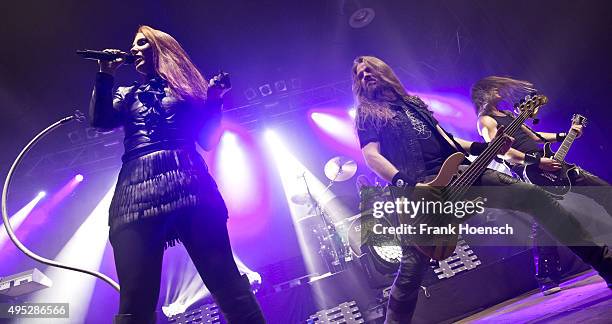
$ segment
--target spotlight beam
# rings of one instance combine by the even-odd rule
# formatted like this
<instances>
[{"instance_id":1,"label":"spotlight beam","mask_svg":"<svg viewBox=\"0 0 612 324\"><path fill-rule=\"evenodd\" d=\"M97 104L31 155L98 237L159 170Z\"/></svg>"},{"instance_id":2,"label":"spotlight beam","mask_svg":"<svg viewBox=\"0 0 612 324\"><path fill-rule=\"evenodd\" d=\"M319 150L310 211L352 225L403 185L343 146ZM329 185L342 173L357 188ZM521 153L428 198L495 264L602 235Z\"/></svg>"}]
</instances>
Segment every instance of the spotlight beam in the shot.
<instances>
[{"instance_id":1,"label":"spotlight beam","mask_svg":"<svg viewBox=\"0 0 612 324\"><path fill-rule=\"evenodd\" d=\"M10 224L14 231L18 231L17 230L26 218L45 195L45 194L41 192L36 197L23 207L15 214L9 219ZM8 233L3 230L0 233L0 249L8 239Z\"/></svg>"},{"instance_id":2,"label":"spotlight beam","mask_svg":"<svg viewBox=\"0 0 612 324\"><path fill-rule=\"evenodd\" d=\"M310 230L303 228L301 221L308 215L310 208L304 205L299 205L291 201L291 198L297 195L304 195L306 192L305 179L315 200L322 206L327 206L336 195L330 190L301 163L289 152L277 134L271 130L267 130L264 135L276 163L283 187L288 206L291 214L301 251L304 258L307 269L310 273L320 273L321 269L317 269L318 259L319 257L308 244L308 239L307 235L311 235ZM344 217L346 215L338 215L329 213L331 220L336 221ZM337 204L334 209L344 211L347 209Z\"/></svg>"},{"instance_id":3,"label":"spotlight beam","mask_svg":"<svg viewBox=\"0 0 612 324\"><path fill-rule=\"evenodd\" d=\"M54 259L58 262L67 263L83 269L99 269L108 239L107 223L108 211L114 190L114 185L107 193L73 235ZM94 277L81 274L54 267L48 267L44 273L55 282L53 287L35 293L31 299L32 303L66 302L70 303L70 319L66 323L84 323L96 281ZM19 323L38 323L31 319ZM54 323L64 323L60 320L54 320Z\"/></svg>"}]
</instances>

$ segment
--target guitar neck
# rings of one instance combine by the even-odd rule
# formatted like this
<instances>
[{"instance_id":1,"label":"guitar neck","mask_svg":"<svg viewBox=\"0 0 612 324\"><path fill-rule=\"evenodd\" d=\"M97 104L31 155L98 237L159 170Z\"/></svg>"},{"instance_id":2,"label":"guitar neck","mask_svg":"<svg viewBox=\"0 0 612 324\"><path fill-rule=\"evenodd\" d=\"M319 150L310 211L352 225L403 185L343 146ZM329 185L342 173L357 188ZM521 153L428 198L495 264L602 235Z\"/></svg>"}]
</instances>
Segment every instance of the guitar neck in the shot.
<instances>
[{"instance_id":1,"label":"guitar neck","mask_svg":"<svg viewBox=\"0 0 612 324\"><path fill-rule=\"evenodd\" d=\"M573 129L570 129L566 137L559 148L556 152L553 158L555 160L561 162L563 162L570 148L577 136L577 132Z\"/></svg>"},{"instance_id":2,"label":"guitar neck","mask_svg":"<svg viewBox=\"0 0 612 324\"><path fill-rule=\"evenodd\" d=\"M496 136L489 144L483 153L478 156L470 165L466 171L449 184L447 188L451 191L456 191L456 194L459 195L470 187L484 171L497 154L497 153L505 141L502 136ZM504 134L511 136L520 128L529 115L527 112L523 112L518 116L503 130Z\"/></svg>"}]
</instances>

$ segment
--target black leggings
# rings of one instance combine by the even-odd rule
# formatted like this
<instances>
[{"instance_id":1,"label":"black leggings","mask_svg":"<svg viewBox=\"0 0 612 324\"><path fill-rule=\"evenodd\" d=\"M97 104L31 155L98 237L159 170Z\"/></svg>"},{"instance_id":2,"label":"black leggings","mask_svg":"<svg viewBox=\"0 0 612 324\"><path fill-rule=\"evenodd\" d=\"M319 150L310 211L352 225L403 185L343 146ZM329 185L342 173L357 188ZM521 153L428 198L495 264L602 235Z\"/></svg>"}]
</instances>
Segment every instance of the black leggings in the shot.
<instances>
[{"instance_id":1,"label":"black leggings","mask_svg":"<svg viewBox=\"0 0 612 324\"><path fill-rule=\"evenodd\" d=\"M153 217L149 219L143 219L127 226L111 234L110 239L114 253L116 268L121 288L119 313L147 316L155 312L159 295L162 265L166 234L167 218L161 217ZM213 296L221 290L224 284L240 281L241 277L234 260L227 231L225 215L216 215L209 213L205 214L173 215L175 221L172 227L185 247L203 281Z\"/></svg>"}]
</instances>

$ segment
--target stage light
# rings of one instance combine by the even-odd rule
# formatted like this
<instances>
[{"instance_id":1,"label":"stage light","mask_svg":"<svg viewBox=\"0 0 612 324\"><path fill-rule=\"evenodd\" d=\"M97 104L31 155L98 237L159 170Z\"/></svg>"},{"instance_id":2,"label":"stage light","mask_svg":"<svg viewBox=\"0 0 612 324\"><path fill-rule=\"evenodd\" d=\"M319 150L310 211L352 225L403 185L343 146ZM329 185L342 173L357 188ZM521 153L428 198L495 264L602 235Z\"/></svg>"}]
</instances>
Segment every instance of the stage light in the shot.
<instances>
[{"instance_id":1,"label":"stage light","mask_svg":"<svg viewBox=\"0 0 612 324\"><path fill-rule=\"evenodd\" d=\"M256 99L258 95L255 89L251 88L247 88L244 92L244 94L247 100L250 101Z\"/></svg>"},{"instance_id":2,"label":"stage light","mask_svg":"<svg viewBox=\"0 0 612 324\"><path fill-rule=\"evenodd\" d=\"M164 275L162 285L166 285L165 290L166 294L162 308L163 313L168 317L185 312L188 307L210 295L209 291L204 284L194 265L190 260L189 256L185 249L176 248L166 250L164 257ZM261 276L247 267L235 254L234 259L241 274L245 274L248 277L252 287L258 287L261 283Z\"/></svg>"},{"instance_id":3,"label":"stage light","mask_svg":"<svg viewBox=\"0 0 612 324\"><path fill-rule=\"evenodd\" d=\"M222 135L221 140L221 145L232 146L236 146L237 144L237 135L229 131L225 131Z\"/></svg>"},{"instance_id":4,"label":"stage light","mask_svg":"<svg viewBox=\"0 0 612 324\"><path fill-rule=\"evenodd\" d=\"M103 229L108 227L108 211L114 191L114 185L106 193L97 205L55 257L56 261L62 262L82 268L95 270L99 269L108 239L108 231ZM70 323L84 323L97 278L54 267L47 267L44 274L54 281L53 287L35 293L30 301L34 303L43 303L53 301L66 302L70 304Z\"/></svg>"},{"instance_id":5,"label":"stage light","mask_svg":"<svg viewBox=\"0 0 612 324\"><path fill-rule=\"evenodd\" d=\"M162 306L162 311L168 318L176 315L184 313L186 311L188 306L179 302L175 302L166 306Z\"/></svg>"},{"instance_id":6,"label":"stage light","mask_svg":"<svg viewBox=\"0 0 612 324\"><path fill-rule=\"evenodd\" d=\"M44 192L39 192L29 203L22 207L19 211L9 218L9 221L13 231L16 231L38 203L44 196ZM0 247L2 247L4 243L8 241L8 235L5 228L0 229Z\"/></svg>"},{"instance_id":7,"label":"stage light","mask_svg":"<svg viewBox=\"0 0 612 324\"><path fill-rule=\"evenodd\" d=\"M311 115L312 120L322 129L328 133L337 137L344 141L355 140L354 134L353 125L347 120L331 114L325 113L316 112L312 112Z\"/></svg>"},{"instance_id":8,"label":"stage light","mask_svg":"<svg viewBox=\"0 0 612 324\"><path fill-rule=\"evenodd\" d=\"M327 213L330 220L335 223L345 219L352 213L336 199L334 193L305 167L286 147L280 137L276 132L269 130L264 133L269 150L275 161L295 229L298 242L304 262L308 274L325 274L321 276L331 275L331 271L322 259L320 253L322 245L330 246L330 242L323 242L320 235L314 235L313 230L321 230L323 223L319 216L312 216L312 204L308 202L309 198L306 187L306 182L314 199ZM317 303L325 305L329 294L322 290L322 286L314 285L313 296ZM304 203L299 198L304 196L308 197ZM339 258L345 258L342 254ZM324 239L329 240L329 236Z\"/></svg>"},{"instance_id":9,"label":"stage light","mask_svg":"<svg viewBox=\"0 0 612 324\"><path fill-rule=\"evenodd\" d=\"M353 119L357 118L356 117L356 112L357 114L356 108L352 107L354 108L350 108L348 112L349 116Z\"/></svg>"},{"instance_id":10,"label":"stage light","mask_svg":"<svg viewBox=\"0 0 612 324\"><path fill-rule=\"evenodd\" d=\"M263 97L264 97L268 96L272 94L272 90L270 84L265 84L259 87L259 91Z\"/></svg>"},{"instance_id":11,"label":"stage light","mask_svg":"<svg viewBox=\"0 0 612 324\"><path fill-rule=\"evenodd\" d=\"M85 179L84 178L82 174L77 174L75 177L75 181L80 182L81 182Z\"/></svg>"},{"instance_id":12,"label":"stage light","mask_svg":"<svg viewBox=\"0 0 612 324\"><path fill-rule=\"evenodd\" d=\"M479 140L480 138L474 127L477 122L477 117L471 102L462 97L452 94L424 93L413 93L424 101L434 113L435 117L446 130L452 133L456 136L469 140ZM457 123L458 119L462 123Z\"/></svg>"},{"instance_id":13,"label":"stage light","mask_svg":"<svg viewBox=\"0 0 612 324\"><path fill-rule=\"evenodd\" d=\"M357 29L362 28L368 25L373 21L375 17L375 13L374 9L370 8L360 8L352 13L349 19L349 25L353 28Z\"/></svg>"},{"instance_id":14,"label":"stage light","mask_svg":"<svg viewBox=\"0 0 612 324\"><path fill-rule=\"evenodd\" d=\"M232 209L237 211L246 210L253 207L252 205L257 198L253 193L257 191L257 185L254 180L252 175L253 171L245 153L245 148L240 142L236 133L229 131L225 131L221 138L216 157L216 172L218 175L217 179L223 188L231 188L228 204L231 204Z\"/></svg>"},{"instance_id":15,"label":"stage light","mask_svg":"<svg viewBox=\"0 0 612 324\"><path fill-rule=\"evenodd\" d=\"M337 118L328 114L321 113L317 112L313 112L311 115L312 120L316 122L320 127L330 132L337 133L339 128L343 128L342 122Z\"/></svg>"},{"instance_id":16,"label":"stage light","mask_svg":"<svg viewBox=\"0 0 612 324\"><path fill-rule=\"evenodd\" d=\"M334 222L344 219L350 212L343 206L333 199L336 195L306 168L285 146L277 133L271 130L267 130L264 134L270 153L275 161L283 187L288 206L291 214L300 247L307 269L309 273L322 273L327 271L327 269L321 269L316 266L321 263L319 260L319 246L314 247L307 244L312 241L312 228L304 224L306 219L312 209L310 203L298 203L299 199L294 199L297 197L307 196L306 182L313 197L325 210L332 211L329 216Z\"/></svg>"},{"instance_id":17,"label":"stage light","mask_svg":"<svg viewBox=\"0 0 612 324\"><path fill-rule=\"evenodd\" d=\"M206 158L210 172L215 180L227 206L229 215L228 228L238 241L254 238L265 230L270 219L269 213L268 184L267 170L264 166L262 154L251 134L244 127L225 121L222 125L218 135L219 143L215 148Z\"/></svg>"},{"instance_id":18,"label":"stage light","mask_svg":"<svg viewBox=\"0 0 612 324\"><path fill-rule=\"evenodd\" d=\"M31 232L46 222L49 216L61 202L73 192L79 182L78 182L73 178L68 181L58 190L52 194L49 198L45 199L45 202L30 212L30 216L28 218L28 222L22 225L20 230L19 237L22 242L26 242ZM0 260L3 255L7 255L14 252L14 250L5 249L5 251L0 251ZM46 196L46 192L42 191L36 195L39 200Z\"/></svg>"},{"instance_id":19,"label":"stage light","mask_svg":"<svg viewBox=\"0 0 612 324\"><path fill-rule=\"evenodd\" d=\"M287 86L285 81L283 80L279 81L277 81L274 83L276 91L282 92L287 90Z\"/></svg>"},{"instance_id":20,"label":"stage light","mask_svg":"<svg viewBox=\"0 0 612 324\"><path fill-rule=\"evenodd\" d=\"M345 111L344 113L337 111L323 112L315 111L310 113L310 116L315 125L327 135L343 146L351 149L357 152L359 151L358 140L356 136L352 119L347 118Z\"/></svg>"},{"instance_id":21,"label":"stage light","mask_svg":"<svg viewBox=\"0 0 612 324\"><path fill-rule=\"evenodd\" d=\"M266 129L264 132L264 136L267 141L271 141L273 142L278 140L278 138L276 134L273 130L270 129Z\"/></svg>"}]
</instances>

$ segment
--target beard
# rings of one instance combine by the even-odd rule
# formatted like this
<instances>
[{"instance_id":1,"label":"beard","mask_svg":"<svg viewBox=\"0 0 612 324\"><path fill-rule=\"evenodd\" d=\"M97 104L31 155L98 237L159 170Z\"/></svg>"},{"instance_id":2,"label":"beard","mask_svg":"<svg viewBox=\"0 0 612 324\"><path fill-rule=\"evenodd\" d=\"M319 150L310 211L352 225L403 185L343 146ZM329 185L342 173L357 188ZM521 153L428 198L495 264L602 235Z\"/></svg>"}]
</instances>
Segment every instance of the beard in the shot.
<instances>
[{"instance_id":1,"label":"beard","mask_svg":"<svg viewBox=\"0 0 612 324\"><path fill-rule=\"evenodd\" d=\"M371 100L382 101L392 101L396 99L396 97L394 89L388 85L380 83L380 81L376 81L373 85L364 85L364 93L367 98Z\"/></svg>"}]
</instances>

